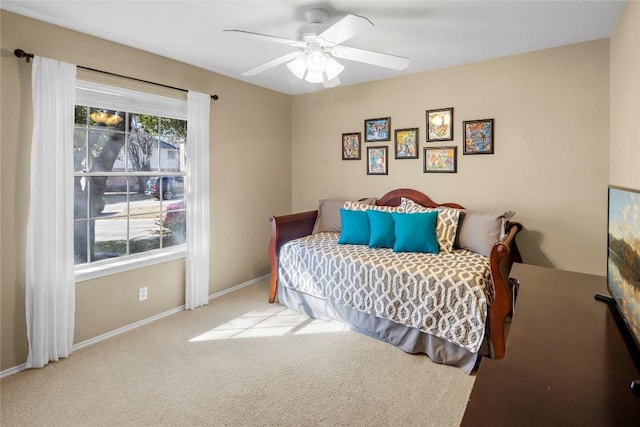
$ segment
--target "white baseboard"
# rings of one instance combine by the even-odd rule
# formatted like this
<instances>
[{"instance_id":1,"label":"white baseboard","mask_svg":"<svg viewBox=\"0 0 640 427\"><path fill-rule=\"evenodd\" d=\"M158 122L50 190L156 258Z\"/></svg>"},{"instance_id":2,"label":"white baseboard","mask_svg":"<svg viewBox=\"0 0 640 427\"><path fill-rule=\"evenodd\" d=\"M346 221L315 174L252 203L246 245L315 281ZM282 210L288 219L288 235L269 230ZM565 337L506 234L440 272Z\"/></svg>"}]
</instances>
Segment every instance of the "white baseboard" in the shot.
<instances>
[{"instance_id":1,"label":"white baseboard","mask_svg":"<svg viewBox=\"0 0 640 427\"><path fill-rule=\"evenodd\" d=\"M180 306L133 323L108 332L73 345L73 351L80 349L115 336L134 329L160 319L182 311L185 309L185 304Z\"/></svg>"},{"instance_id":2,"label":"white baseboard","mask_svg":"<svg viewBox=\"0 0 640 427\"><path fill-rule=\"evenodd\" d=\"M185 305L180 306L141 320L114 330L73 345L73 351L80 349L115 336L134 329L160 319L185 310ZM268 274L215 293L209 296L209 301L251 285L263 280L269 278L270 274ZM24 363L0 372L0 379L12 375L22 371L26 369L26 363Z\"/></svg>"},{"instance_id":3,"label":"white baseboard","mask_svg":"<svg viewBox=\"0 0 640 427\"><path fill-rule=\"evenodd\" d=\"M22 371L26 369L26 363L23 363L19 365L5 370L0 372L0 378L4 378L4 377L12 375Z\"/></svg>"},{"instance_id":4,"label":"white baseboard","mask_svg":"<svg viewBox=\"0 0 640 427\"><path fill-rule=\"evenodd\" d=\"M224 290L213 294L209 296L209 301L240 289L266 279L270 277L270 273L256 278Z\"/></svg>"}]
</instances>

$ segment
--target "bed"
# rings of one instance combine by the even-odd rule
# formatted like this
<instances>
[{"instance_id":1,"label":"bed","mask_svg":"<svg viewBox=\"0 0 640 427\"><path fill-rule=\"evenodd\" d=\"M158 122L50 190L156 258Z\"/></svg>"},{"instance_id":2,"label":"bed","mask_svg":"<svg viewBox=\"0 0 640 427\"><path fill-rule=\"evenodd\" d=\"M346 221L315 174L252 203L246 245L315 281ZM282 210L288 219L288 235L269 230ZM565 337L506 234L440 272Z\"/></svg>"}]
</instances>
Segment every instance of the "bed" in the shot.
<instances>
[{"instance_id":1,"label":"bed","mask_svg":"<svg viewBox=\"0 0 640 427\"><path fill-rule=\"evenodd\" d=\"M459 367L466 373L472 372L481 355L501 359L505 353L505 324L512 312L517 290L517 281L508 277L513 263L522 261L514 238L522 227L519 223L503 220L500 226L500 240L482 248L468 247L459 232L464 229L467 235L479 227L478 216L456 203L436 203L423 193L409 188L390 191L379 199L344 202L350 213L361 208L371 216L377 212L397 213L438 212L438 235L440 251L436 253L397 251L388 246L376 247L344 241L348 230L329 227L318 229L321 218L327 218L322 203L319 210L271 217L272 232L269 248L271 267L271 284L269 303L276 300L287 307L317 319L341 321L356 331L392 344L409 353L424 353L435 362ZM439 239L448 232L450 243ZM454 224L453 230L443 229L448 224ZM453 244L453 234L461 240ZM457 229L459 223L466 227Z\"/></svg>"}]
</instances>

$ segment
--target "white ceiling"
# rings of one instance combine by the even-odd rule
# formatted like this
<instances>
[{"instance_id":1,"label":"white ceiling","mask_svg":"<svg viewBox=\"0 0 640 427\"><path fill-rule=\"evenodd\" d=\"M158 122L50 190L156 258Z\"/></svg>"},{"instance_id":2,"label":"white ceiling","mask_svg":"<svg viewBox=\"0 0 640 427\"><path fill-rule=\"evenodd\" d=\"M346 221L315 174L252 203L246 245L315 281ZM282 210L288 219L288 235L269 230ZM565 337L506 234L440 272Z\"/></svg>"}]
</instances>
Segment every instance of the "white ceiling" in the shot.
<instances>
[{"instance_id":1,"label":"white ceiling","mask_svg":"<svg viewBox=\"0 0 640 427\"><path fill-rule=\"evenodd\" d=\"M291 47L223 32L224 29L238 29L294 39L296 28L305 22L303 14L309 7L322 7L330 12L328 23L333 23L346 14L355 14L367 17L376 26L346 41L344 45L407 57L412 63L404 72L343 60L346 70L339 76L343 86L415 73L493 58L580 42L610 37L624 6L624 1L611 0L597 1L519 1L374 1L90 1L1 1L0 8L167 57L287 94L299 94L323 90L322 85L299 80L283 64L252 77L240 76L243 71L295 50ZM27 50L28 46L14 46Z\"/></svg>"}]
</instances>

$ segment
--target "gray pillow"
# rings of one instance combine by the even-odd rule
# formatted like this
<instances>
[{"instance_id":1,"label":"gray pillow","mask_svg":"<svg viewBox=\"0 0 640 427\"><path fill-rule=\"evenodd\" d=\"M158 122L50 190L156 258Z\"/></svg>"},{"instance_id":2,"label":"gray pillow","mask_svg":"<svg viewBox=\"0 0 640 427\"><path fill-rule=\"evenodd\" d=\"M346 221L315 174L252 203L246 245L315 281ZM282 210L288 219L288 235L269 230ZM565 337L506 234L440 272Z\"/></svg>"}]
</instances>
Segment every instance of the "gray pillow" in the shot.
<instances>
[{"instance_id":1,"label":"gray pillow","mask_svg":"<svg viewBox=\"0 0 640 427\"><path fill-rule=\"evenodd\" d=\"M504 235L505 229L509 219L515 214L511 211L499 213L491 213L465 210L460 216L456 246L465 249L481 254L488 257L494 244L500 240Z\"/></svg>"},{"instance_id":2,"label":"gray pillow","mask_svg":"<svg viewBox=\"0 0 640 427\"><path fill-rule=\"evenodd\" d=\"M336 199L324 199L319 201L318 215L313 229L312 234L323 232L340 232L341 228L340 209L349 201ZM360 201L360 203L371 205L375 204L377 198L369 198Z\"/></svg>"}]
</instances>

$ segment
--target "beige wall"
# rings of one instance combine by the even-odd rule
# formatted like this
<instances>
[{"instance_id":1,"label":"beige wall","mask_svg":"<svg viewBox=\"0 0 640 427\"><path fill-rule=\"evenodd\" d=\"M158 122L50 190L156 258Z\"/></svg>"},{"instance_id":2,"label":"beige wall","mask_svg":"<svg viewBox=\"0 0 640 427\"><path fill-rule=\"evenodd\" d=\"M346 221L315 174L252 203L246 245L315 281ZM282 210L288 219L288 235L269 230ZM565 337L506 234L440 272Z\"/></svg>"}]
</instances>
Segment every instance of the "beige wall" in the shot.
<instances>
[{"instance_id":1,"label":"beige wall","mask_svg":"<svg viewBox=\"0 0 640 427\"><path fill-rule=\"evenodd\" d=\"M487 210L514 210L525 227L518 240L525 262L602 275L605 271L606 215L606 189L609 177L609 40L605 39L418 74L406 77L345 87L293 97L293 211L316 209L318 199L334 197L356 198L381 195L394 188L405 187L419 189L439 202L457 202L468 208ZM362 132L364 119L391 116L392 128L419 127L420 160L394 160L393 143L384 143L389 150L389 176L366 176L366 143L363 148L363 161L341 161L341 132ZM495 155L462 155L462 120L495 118ZM423 174L422 149L426 146L453 145L458 146L458 174ZM425 109L454 107L454 142L425 143Z\"/></svg>"},{"instance_id":2,"label":"beige wall","mask_svg":"<svg viewBox=\"0 0 640 427\"><path fill-rule=\"evenodd\" d=\"M30 65L12 55L16 48L63 61L178 87L219 95L220 99L212 102L211 144L212 233L210 294L269 273L267 249L269 234L268 215L290 212L291 201L291 97L148 53L64 29L1 10L1 141L0 150L1 316L1 371L16 366L26 361L27 349L24 303L26 221L28 212L30 139L31 135ZM184 303L184 259L77 284L76 343L179 306ZM143 284L149 287L149 300L137 303L137 288ZM154 91L163 92L155 86Z\"/></svg>"},{"instance_id":3,"label":"beige wall","mask_svg":"<svg viewBox=\"0 0 640 427\"><path fill-rule=\"evenodd\" d=\"M615 29L610 41L611 69L611 87L610 180L611 184L640 189L640 1L628 1Z\"/></svg>"}]
</instances>

